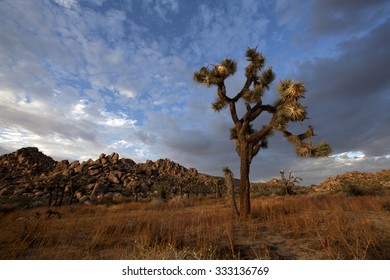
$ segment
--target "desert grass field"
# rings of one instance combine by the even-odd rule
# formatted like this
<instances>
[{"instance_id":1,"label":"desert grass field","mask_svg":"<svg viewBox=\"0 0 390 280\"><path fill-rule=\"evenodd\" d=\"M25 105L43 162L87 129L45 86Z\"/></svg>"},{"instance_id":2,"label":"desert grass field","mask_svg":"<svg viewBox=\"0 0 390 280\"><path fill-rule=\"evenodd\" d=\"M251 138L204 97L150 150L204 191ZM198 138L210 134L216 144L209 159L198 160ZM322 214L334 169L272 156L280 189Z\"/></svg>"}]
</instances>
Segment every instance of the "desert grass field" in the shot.
<instances>
[{"instance_id":1,"label":"desert grass field","mask_svg":"<svg viewBox=\"0 0 390 280\"><path fill-rule=\"evenodd\" d=\"M301 259L390 259L390 196L352 196L323 194L325 195L304 195L277 197L261 197L252 199L252 213L250 218L244 221L235 220L225 199L208 198L190 199L177 197L168 201L154 200L147 202L129 202L121 204L103 205L74 205L62 207L47 207L31 209L24 209L0 213L0 259L55 259L62 260L73 259L77 260L92 259L192 259Z\"/></svg>"}]
</instances>

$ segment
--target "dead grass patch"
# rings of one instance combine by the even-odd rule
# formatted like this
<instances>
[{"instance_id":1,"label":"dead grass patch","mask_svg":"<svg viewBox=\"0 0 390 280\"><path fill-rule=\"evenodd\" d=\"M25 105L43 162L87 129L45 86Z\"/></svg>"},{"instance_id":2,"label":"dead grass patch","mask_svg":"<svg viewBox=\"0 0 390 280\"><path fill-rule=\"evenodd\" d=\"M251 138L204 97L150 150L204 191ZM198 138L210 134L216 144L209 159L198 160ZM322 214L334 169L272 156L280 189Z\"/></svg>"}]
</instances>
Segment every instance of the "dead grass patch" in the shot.
<instances>
[{"instance_id":1,"label":"dead grass patch","mask_svg":"<svg viewBox=\"0 0 390 280\"><path fill-rule=\"evenodd\" d=\"M103 205L89 206L70 206L58 208L41 208L0 213L0 259L390 259L390 213L386 207L389 203L389 197L361 196L315 196L303 195L289 197L257 198L252 201L252 218L244 222L234 220L224 201L216 199L176 199L168 202L160 201L152 201L148 203L129 203L107 206ZM49 215L49 210L58 214Z\"/></svg>"}]
</instances>

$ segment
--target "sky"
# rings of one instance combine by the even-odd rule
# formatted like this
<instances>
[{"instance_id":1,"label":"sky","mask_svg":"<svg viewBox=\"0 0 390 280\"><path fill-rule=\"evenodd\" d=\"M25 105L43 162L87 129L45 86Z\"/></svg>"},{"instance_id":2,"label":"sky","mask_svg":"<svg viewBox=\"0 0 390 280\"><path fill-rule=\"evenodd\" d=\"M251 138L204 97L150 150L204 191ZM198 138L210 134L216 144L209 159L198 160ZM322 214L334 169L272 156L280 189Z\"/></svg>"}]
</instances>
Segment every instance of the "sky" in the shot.
<instances>
[{"instance_id":1,"label":"sky","mask_svg":"<svg viewBox=\"0 0 390 280\"><path fill-rule=\"evenodd\" d=\"M241 89L245 80L244 71L246 64L245 52L248 47L258 47L276 74L276 78L264 101L271 103L277 98L276 85L281 79L292 79L304 82L307 90L304 105L308 107L308 120L290 127L296 133L302 133L312 124L316 135L315 142L328 141L334 150L329 158L313 159L296 158L294 147L277 132L270 140L269 149L261 151L252 161L250 177L253 182L266 181L279 176L280 169L291 170L294 175L302 177L305 185L318 184L328 177L354 170L370 172L390 168L390 77L388 69L390 62L390 2L385 0L277 0L273 1L249 0L236 1L176 0L113 1L102 0L0 0L0 155L23 147L34 146L56 159L80 160L95 159L102 153L118 152L121 157L130 158L138 162L168 158L186 167L195 167L199 172L222 176L222 166L228 165L239 178L239 159L228 133L232 123L228 110L217 113L210 109L216 95L216 88L195 84L192 74L202 66L217 64L228 56L238 62L238 72L226 81L228 95L233 96ZM261 128L261 116L256 123Z\"/></svg>"}]
</instances>

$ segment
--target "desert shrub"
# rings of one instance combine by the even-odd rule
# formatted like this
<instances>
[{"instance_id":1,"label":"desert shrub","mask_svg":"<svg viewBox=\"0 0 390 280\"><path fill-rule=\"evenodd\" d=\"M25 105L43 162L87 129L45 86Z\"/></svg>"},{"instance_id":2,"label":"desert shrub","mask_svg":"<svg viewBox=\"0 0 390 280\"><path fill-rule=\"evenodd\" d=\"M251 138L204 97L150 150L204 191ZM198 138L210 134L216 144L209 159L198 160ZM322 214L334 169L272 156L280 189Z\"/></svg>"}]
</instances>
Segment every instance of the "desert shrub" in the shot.
<instances>
[{"instance_id":1,"label":"desert shrub","mask_svg":"<svg viewBox=\"0 0 390 280\"><path fill-rule=\"evenodd\" d=\"M280 196L284 196L286 192L285 190L285 186L281 185L269 185L264 183L260 183L252 186L251 191L251 196L254 197L261 197Z\"/></svg>"},{"instance_id":2,"label":"desert shrub","mask_svg":"<svg viewBox=\"0 0 390 280\"><path fill-rule=\"evenodd\" d=\"M355 184L351 183L350 183L344 186L344 188L345 192L350 195L355 196L361 196L365 194L365 191L359 186Z\"/></svg>"},{"instance_id":3,"label":"desert shrub","mask_svg":"<svg viewBox=\"0 0 390 280\"><path fill-rule=\"evenodd\" d=\"M6 212L17 209L30 207L33 201L31 197L23 196L12 196L10 197L1 198L0 201L0 211L4 211Z\"/></svg>"},{"instance_id":4,"label":"desert shrub","mask_svg":"<svg viewBox=\"0 0 390 280\"><path fill-rule=\"evenodd\" d=\"M373 195L379 195L383 192L383 188L380 183L374 179L367 180L363 181L360 181L356 179L347 179L349 180L344 180L340 183L342 183L342 191L348 195L354 196Z\"/></svg>"}]
</instances>

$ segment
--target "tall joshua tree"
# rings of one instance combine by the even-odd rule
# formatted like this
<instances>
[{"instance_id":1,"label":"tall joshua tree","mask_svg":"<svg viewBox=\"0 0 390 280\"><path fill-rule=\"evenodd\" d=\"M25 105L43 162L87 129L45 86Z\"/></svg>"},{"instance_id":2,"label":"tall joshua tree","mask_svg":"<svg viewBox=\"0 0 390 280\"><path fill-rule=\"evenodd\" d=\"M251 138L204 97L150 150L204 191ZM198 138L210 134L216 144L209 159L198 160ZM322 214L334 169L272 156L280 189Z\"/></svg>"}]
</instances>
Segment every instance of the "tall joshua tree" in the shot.
<instances>
[{"instance_id":1,"label":"tall joshua tree","mask_svg":"<svg viewBox=\"0 0 390 280\"><path fill-rule=\"evenodd\" d=\"M193 77L196 82L204 84L208 87L217 86L217 97L211 108L218 112L228 107L234 124L231 130L231 139L235 141L236 150L240 159L240 179L241 183L240 194L240 216L244 218L250 214L250 184L249 177L251 161L261 150L267 148L269 138L275 131L279 131L294 146L298 157L327 157L331 152L331 146L325 141L317 145L313 142L306 140L314 136L313 127L309 125L307 131L301 134L293 134L288 129L289 122L301 122L307 119L307 108L301 105L300 100L304 98L305 88L303 83L290 80L281 80L277 88L279 99L273 104L263 104L263 96L270 88L270 84L276 78L271 66L264 70L265 58L256 48L248 48L246 52L248 64L245 70L246 81L242 89L233 96L228 96L225 84L225 80L236 72L237 62L228 58L224 59L219 65L210 65L201 67L199 71L195 72ZM253 128L253 121L264 113L270 114L270 120L261 127ZM240 119L236 108L239 101L244 103L246 111Z\"/></svg>"}]
</instances>

